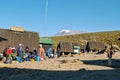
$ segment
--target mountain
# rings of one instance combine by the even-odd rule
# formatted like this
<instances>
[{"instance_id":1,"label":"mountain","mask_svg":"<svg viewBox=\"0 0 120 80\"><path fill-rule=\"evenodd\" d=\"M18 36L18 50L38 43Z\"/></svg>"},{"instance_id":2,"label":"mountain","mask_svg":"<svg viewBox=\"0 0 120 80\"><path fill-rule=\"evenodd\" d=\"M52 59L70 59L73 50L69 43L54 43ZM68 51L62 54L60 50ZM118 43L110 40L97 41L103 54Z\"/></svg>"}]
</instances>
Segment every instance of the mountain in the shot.
<instances>
[{"instance_id":1,"label":"mountain","mask_svg":"<svg viewBox=\"0 0 120 80\"><path fill-rule=\"evenodd\" d=\"M87 33L84 31L80 31L72 30L64 29L60 31L55 34L54 36L59 36L72 35L76 34Z\"/></svg>"}]
</instances>

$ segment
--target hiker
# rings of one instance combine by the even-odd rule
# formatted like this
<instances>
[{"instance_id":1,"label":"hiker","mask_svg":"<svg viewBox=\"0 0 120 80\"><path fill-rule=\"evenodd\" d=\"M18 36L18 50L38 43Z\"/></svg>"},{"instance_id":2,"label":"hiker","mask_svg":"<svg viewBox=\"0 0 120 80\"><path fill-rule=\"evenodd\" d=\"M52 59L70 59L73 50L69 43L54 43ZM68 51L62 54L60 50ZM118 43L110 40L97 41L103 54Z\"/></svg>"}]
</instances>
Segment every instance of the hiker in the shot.
<instances>
[{"instance_id":1,"label":"hiker","mask_svg":"<svg viewBox=\"0 0 120 80\"><path fill-rule=\"evenodd\" d=\"M3 54L4 53L0 52L0 62L3 58Z\"/></svg>"},{"instance_id":2,"label":"hiker","mask_svg":"<svg viewBox=\"0 0 120 80\"><path fill-rule=\"evenodd\" d=\"M111 66L112 64L112 60L111 60L113 53L112 48L110 48L106 47L106 51L108 59L108 65Z\"/></svg>"},{"instance_id":3,"label":"hiker","mask_svg":"<svg viewBox=\"0 0 120 80\"><path fill-rule=\"evenodd\" d=\"M23 55L23 59L24 61L28 61L29 59L28 58L29 54L28 53L24 53Z\"/></svg>"},{"instance_id":4,"label":"hiker","mask_svg":"<svg viewBox=\"0 0 120 80\"><path fill-rule=\"evenodd\" d=\"M12 53L14 53L15 55L16 51L15 47L14 46L12 49Z\"/></svg>"},{"instance_id":5,"label":"hiker","mask_svg":"<svg viewBox=\"0 0 120 80\"><path fill-rule=\"evenodd\" d=\"M12 54L11 56L12 52L11 46L8 46L8 47L5 53L6 53L6 62L7 64L12 62Z\"/></svg>"},{"instance_id":6,"label":"hiker","mask_svg":"<svg viewBox=\"0 0 120 80\"><path fill-rule=\"evenodd\" d=\"M30 52L29 51L29 47L27 45L25 48L25 53L23 55L23 59L24 61L28 61L29 59Z\"/></svg>"},{"instance_id":7,"label":"hiker","mask_svg":"<svg viewBox=\"0 0 120 80\"><path fill-rule=\"evenodd\" d=\"M36 48L33 48L33 53L36 57L37 56L37 52Z\"/></svg>"},{"instance_id":8,"label":"hiker","mask_svg":"<svg viewBox=\"0 0 120 80\"><path fill-rule=\"evenodd\" d=\"M29 48L30 47L26 46L25 51L25 53L29 53Z\"/></svg>"},{"instance_id":9,"label":"hiker","mask_svg":"<svg viewBox=\"0 0 120 80\"><path fill-rule=\"evenodd\" d=\"M53 49L49 48L48 49L46 52L46 56L49 58L51 58L52 50Z\"/></svg>"},{"instance_id":10,"label":"hiker","mask_svg":"<svg viewBox=\"0 0 120 80\"><path fill-rule=\"evenodd\" d=\"M55 58L57 58L57 52L56 48L53 48L52 51L54 59Z\"/></svg>"},{"instance_id":11,"label":"hiker","mask_svg":"<svg viewBox=\"0 0 120 80\"><path fill-rule=\"evenodd\" d=\"M39 55L41 60L46 59L45 52L45 51L41 44L39 46Z\"/></svg>"},{"instance_id":12,"label":"hiker","mask_svg":"<svg viewBox=\"0 0 120 80\"><path fill-rule=\"evenodd\" d=\"M21 60L18 62L21 62L23 57L23 51L22 44L19 44L18 47L17 52L18 58Z\"/></svg>"},{"instance_id":13,"label":"hiker","mask_svg":"<svg viewBox=\"0 0 120 80\"><path fill-rule=\"evenodd\" d=\"M57 48L58 59L61 55L61 51L60 48Z\"/></svg>"},{"instance_id":14,"label":"hiker","mask_svg":"<svg viewBox=\"0 0 120 80\"><path fill-rule=\"evenodd\" d=\"M57 52L56 48L53 48L53 53L56 54L57 54Z\"/></svg>"},{"instance_id":15,"label":"hiker","mask_svg":"<svg viewBox=\"0 0 120 80\"><path fill-rule=\"evenodd\" d=\"M15 47L13 47L12 50L12 55L13 61L15 59L17 55Z\"/></svg>"}]
</instances>

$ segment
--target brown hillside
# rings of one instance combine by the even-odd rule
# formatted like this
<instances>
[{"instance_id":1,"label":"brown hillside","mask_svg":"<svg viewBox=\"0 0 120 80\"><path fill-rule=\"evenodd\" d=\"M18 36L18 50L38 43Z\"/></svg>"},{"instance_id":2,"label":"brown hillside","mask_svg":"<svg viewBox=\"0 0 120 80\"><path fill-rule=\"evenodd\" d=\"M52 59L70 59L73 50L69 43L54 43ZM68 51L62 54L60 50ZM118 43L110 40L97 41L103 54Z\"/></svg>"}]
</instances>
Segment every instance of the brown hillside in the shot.
<instances>
[{"instance_id":1,"label":"brown hillside","mask_svg":"<svg viewBox=\"0 0 120 80\"><path fill-rule=\"evenodd\" d=\"M120 35L120 30L116 31L101 32L90 33L80 34L74 35L64 36L52 37L53 41L54 41L54 45L52 46L56 47L58 45L59 41L66 41L73 42L77 42L81 44L86 44L87 41L95 41L102 42L106 44L112 44L120 46L120 39L119 41Z\"/></svg>"}]
</instances>

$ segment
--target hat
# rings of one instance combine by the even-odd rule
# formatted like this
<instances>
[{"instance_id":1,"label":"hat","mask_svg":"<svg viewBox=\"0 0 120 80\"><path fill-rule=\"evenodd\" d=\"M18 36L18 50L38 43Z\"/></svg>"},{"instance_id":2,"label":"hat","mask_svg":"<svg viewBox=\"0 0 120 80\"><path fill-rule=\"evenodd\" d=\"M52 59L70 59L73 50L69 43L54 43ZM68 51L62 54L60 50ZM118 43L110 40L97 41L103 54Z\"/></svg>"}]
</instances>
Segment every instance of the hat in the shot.
<instances>
[{"instance_id":1,"label":"hat","mask_svg":"<svg viewBox=\"0 0 120 80\"><path fill-rule=\"evenodd\" d=\"M15 49L15 47L11 48L14 49Z\"/></svg>"},{"instance_id":2,"label":"hat","mask_svg":"<svg viewBox=\"0 0 120 80\"><path fill-rule=\"evenodd\" d=\"M42 44L40 44L39 47L42 47Z\"/></svg>"},{"instance_id":3,"label":"hat","mask_svg":"<svg viewBox=\"0 0 120 80\"><path fill-rule=\"evenodd\" d=\"M22 44L19 44L19 46L22 46Z\"/></svg>"}]
</instances>

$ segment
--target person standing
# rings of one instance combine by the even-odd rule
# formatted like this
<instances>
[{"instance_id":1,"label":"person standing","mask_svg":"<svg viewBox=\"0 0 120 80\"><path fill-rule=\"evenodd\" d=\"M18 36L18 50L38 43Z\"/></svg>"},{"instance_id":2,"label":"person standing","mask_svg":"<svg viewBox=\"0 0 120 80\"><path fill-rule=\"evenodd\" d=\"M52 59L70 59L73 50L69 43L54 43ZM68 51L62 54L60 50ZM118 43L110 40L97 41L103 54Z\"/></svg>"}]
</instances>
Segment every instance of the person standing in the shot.
<instances>
[{"instance_id":1,"label":"person standing","mask_svg":"<svg viewBox=\"0 0 120 80\"><path fill-rule=\"evenodd\" d=\"M17 53L18 57L19 57L21 63L23 56L23 51L22 44L19 44L18 46Z\"/></svg>"},{"instance_id":2,"label":"person standing","mask_svg":"<svg viewBox=\"0 0 120 80\"><path fill-rule=\"evenodd\" d=\"M49 49L46 51L46 57L47 55L49 59L50 58L52 53L52 49L51 48L47 48Z\"/></svg>"},{"instance_id":3,"label":"person standing","mask_svg":"<svg viewBox=\"0 0 120 80\"><path fill-rule=\"evenodd\" d=\"M42 44L40 44L39 47L39 55L41 60L46 59L44 47L43 49Z\"/></svg>"},{"instance_id":4,"label":"person standing","mask_svg":"<svg viewBox=\"0 0 120 80\"><path fill-rule=\"evenodd\" d=\"M57 52L58 58L61 56L61 52L60 48L57 48Z\"/></svg>"},{"instance_id":5,"label":"person standing","mask_svg":"<svg viewBox=\"0 0 120 80\"><path fill-rule=\"evenodd\" d=\"M112 48L110 48L106 47L106 51L108 59L108 65L111 66L112 64L112 57L113 53Z\"/></svg>"}]
</instances>

